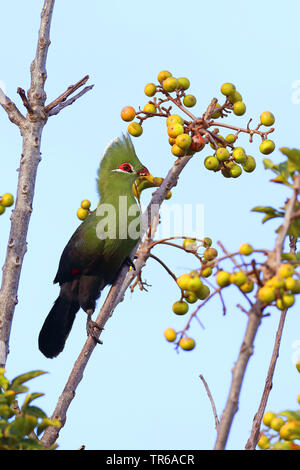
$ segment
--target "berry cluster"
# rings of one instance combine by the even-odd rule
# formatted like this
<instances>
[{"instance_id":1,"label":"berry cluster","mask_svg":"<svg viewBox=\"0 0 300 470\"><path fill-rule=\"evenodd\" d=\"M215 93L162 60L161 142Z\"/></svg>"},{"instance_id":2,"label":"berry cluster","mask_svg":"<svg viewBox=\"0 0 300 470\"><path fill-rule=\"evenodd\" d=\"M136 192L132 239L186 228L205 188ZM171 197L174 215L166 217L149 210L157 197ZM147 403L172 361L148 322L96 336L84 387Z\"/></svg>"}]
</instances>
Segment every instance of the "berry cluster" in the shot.
<instances>
[{"instance_id":1,"label":"berry cluster","mask_svg":"<svg viewBox=\"0 0 300 470\"><path fill-rule=\"evenodd\" d=\"M252 142L255 134L261 136L260 152L268 156L275 148L274 142L268 138L268 134L274 131L273 127L265 132L260 131L261 126L271 127L276 120L270 111L265 111L261 114L259 122L255 129L250 129L249 125L252 119L250 119L245 129L220 122L219 120L227 117L231 112L237 116L245 115L246 107L241 95L236 89L235 85L231 83L223 83L220 90L222 95L225 96L225 102L221 105L215 97L201 118L195 116L188 110L197 103L195 95L186 94L186 90L190 87L190 82L186 77L176 78L168 71L164 70L159 73L157 78L159 83L148 83L144 89L146 96L152 99L145 104L143 108L137 111L131 106L125 106L121 112L121 118L128 123L128 132L133 136L137 137L143 134L143 124L146 119L157 116L166 118L168 139L172 154L178 158L188 155L192 155L203 150L208 143L213 150L213 154L206 157L204 163L206 168L215 172L220 171L225 178L236 178L240 176L243 170L249 173L255 170L256 164L255 159L242 147L235 145L241 132L249 135L249 141ZM219 126L235 131L223 137L219 132ZM185 118L180 115L171 112L173 103L185 114ZM166 103L171 104L167 109Z\"/></svg>"},{"instance_id":2,"label":"berry cluster","mask_svg":"<svg viewBox=\"0 0 300 470\"><path fill-rule=\"evenodd\" d=\"M300 450L300 445L293 442L300 439L300 410L293 411L287 410L279 413L275 413L271 411L268 411L264 414L262 422L267 428L260 432L260 437L258 443L258 447L263 450ZM300 373L300 359L295 366ZM300 394L297 399L297 400L300 405Z\"/></svg>"},{"instance_id":3,"label":"berry cluster","mask_svg":"<svg viewBox=\"0 0 300 470\"><path fill-rule=\"evenodd\" d=\"M77 211L77 215L78 219L83 220L85 220L88 216L90 213L91 202L89 200L85 199L86 200L82 200L80 208Z\"/></svg>"},{"instance_id":4,"label":"berry cluster","mask_svg":"<svg viewBox=\"0 0 300 470\"><path fill-rule=\"evenodd\" d=\"M14 199L13 195L9 193L5 193L4 195L0 197L0 215L2 215L5 211L6 208L12 206L14 203Z\"/></svg>"},{"instance_id":5,"label":"berry cluster","mask_svg":"<svg viewBox=\"0 0 300 470\"><path fill-rule=\"evenodd\" d=\"M294 277L295 271L294 266L288 263L282 263L279 268L277 275L273 276L273 277L266 281L265 285L260 288L258 292L258 298L264 303L269 304L267 305L274 304L279 310L283 310L290 307L294 304L295 300L294 295L300 293L300 279Z\"/></svg>"},{"instance_id":6,"label":"berry cluster","mask_svg":"<svg viewBox=\"0 0 300 470\"><path fill-rule=\"evenodd\" d=\"M217 257L218 253L216 249L212 247L212 240L207 236L199 245L205 248L202 256L198 258L201 262L201 269L192 271L181 275L175 280L181 291L181 299L175 302L172 307L173 312L177 315L185 315L189 309L189 304L193 304L198 301L207 299L210 294L210 288L203 280L212 275L213 271L211 265L214 259ZM177 344L182 350L193 350L196 344L193 338L187 336L186 331L188 329L188 325L184 330L176 333L174 329L168 327L163 333L168 342L173 342L179 337ZM186 238L183 243L183 248L187 251L196 254L199 247L196 240Z\"/></svg>"}]
</instances>

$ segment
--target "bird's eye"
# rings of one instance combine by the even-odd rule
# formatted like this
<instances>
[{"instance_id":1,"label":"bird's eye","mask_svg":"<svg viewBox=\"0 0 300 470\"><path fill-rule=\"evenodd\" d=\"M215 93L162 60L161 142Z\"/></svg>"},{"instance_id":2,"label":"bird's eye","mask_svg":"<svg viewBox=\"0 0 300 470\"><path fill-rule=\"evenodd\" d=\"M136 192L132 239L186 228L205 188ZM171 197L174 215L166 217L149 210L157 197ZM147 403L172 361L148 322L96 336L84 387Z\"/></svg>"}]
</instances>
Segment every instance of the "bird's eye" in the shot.
<instances>
[{"instance_id":1,"label":"bird's eye","mask_svg":"<svg viewBox=\"0 0 300 470\"><path fill-rule=\"evenodd\" d=\"M133 171L133 170L132 166L128 163L122 163L118 168L123 171L125 172L132 173Z\"/></svg>"}]
</instances>

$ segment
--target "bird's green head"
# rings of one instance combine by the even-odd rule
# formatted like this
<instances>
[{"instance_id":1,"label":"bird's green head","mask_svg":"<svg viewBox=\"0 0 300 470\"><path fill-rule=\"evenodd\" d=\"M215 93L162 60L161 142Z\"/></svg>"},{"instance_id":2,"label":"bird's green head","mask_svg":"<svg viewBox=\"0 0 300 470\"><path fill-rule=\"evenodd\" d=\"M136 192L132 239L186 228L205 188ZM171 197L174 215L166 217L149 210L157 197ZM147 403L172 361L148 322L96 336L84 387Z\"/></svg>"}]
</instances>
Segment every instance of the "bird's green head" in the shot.
<instances>
[{"instance_id":1,"label":"bird's green head","mask_svg":"<svg viewBox=\"0 0 300 470\"><path fill-rule=\"evenodd\" d=\"M104 190L111 188L112 185L118 187L126 187L131 188L135 180L140 176L145 176L149 175L149 172L145 166L141 163L136 154L133 144L129 135L122 135L122 137L114 139L105 150L100 165L97 182L99 193L102 198Z\"/></svg>"}]
</instances>

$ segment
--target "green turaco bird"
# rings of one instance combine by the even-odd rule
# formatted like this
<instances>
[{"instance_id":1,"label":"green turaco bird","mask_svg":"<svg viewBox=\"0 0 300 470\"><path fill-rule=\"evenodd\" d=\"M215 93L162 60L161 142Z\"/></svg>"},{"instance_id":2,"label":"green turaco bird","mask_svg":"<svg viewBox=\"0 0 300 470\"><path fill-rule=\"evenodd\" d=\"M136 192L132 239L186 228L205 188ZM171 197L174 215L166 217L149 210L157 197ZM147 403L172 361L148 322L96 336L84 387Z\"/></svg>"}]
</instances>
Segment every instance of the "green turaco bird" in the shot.
<instances>
[{"instance_id":1,"label":"green turaco bird","mask_svg":"<svg viewBox=\"0 0 300 470\"><path fill-rule=\"evenodd\" d=\"M39 348L46 357L52 358L56 356L62 351L74 321L76 312L81 308L87 313L87 329L89 334L93 335L95 323L91 321L91 316L95 309L96 301L104 287L114 282L123 263L132 264L128 256L140 238L140 208L132 192L133 184L138 177L142 175L150 177L148 170L142 165L136 154L130 136L123 136L112 141L105 151L100 165L97 183L100 196L100 202L97 208L79 226L69 241L62 253L54 283L60 283L60 293L45 321L39 335Z\"/></svg>"}]
</instances>

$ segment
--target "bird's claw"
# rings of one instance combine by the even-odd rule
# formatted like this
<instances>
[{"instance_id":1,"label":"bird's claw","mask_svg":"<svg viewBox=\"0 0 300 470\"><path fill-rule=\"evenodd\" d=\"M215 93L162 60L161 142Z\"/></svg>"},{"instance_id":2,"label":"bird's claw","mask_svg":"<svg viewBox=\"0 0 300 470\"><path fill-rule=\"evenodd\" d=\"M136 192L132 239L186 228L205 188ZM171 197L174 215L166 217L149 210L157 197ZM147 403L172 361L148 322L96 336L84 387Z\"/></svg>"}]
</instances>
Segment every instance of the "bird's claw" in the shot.
<instances>
[{"instance_id":1,"label":"bird's claw","mask_svg":"<svg viewBox=\"0 0 300 470\"><path fill-rule=\"evenodd\" d=\"M98 331L102 331L103 329L102 327L97 324L99 323L97 323L91 319L91 317L92 313L88 313L86 327L87 335L92 337L96 343L97 342L99 344L103 344L103 342L98 338L98 334L95 331L96 328Z\"/></svg>"}]
</instances>

